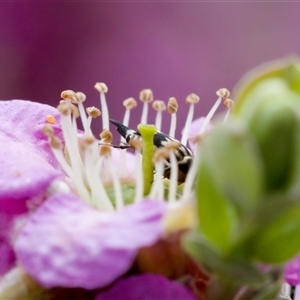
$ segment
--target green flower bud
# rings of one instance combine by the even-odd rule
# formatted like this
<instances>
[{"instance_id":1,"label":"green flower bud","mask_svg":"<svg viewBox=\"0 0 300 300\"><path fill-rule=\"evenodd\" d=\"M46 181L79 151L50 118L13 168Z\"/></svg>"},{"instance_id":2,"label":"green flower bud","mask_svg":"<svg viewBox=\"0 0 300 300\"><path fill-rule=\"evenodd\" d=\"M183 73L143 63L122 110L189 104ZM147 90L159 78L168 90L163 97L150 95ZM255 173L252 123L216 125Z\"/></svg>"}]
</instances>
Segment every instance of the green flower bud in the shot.
<instances>
[{"instance_id":1,"label":"green flower bud","mask_svg":"<svg viewBox=\"0 0 300 300\"><path fill-rule=\"evenodd\" d=\"M299 155L296 150L297 136L300 125L299 117L300 107L300 61L296 56L287 58L267 63L254 69L244 76L244 77L234 90L236 103L234 110L234 114L243 120L257 140L259 148L266 174L266 191L280 191L288 187L292 177L300 177L296 173L295 168L299 168L300 162L295 164Z\"/></svg>"},{"instance_id":2,"label":"green flower bud","mask_svg":"<svg viewBox=\"0 0 300 300\"><path fill-rule=\"evenodd\" d=\"M296 105L294 100L298 98L293 92L287 90L283 93L264 95L260 97L253 110L246 121L249 128L255 137L262 157L265 170L266 186L267 191L284 189L286 187L293 172L294 152L296 133L300 123L297 111L300 109L300 102Z\"/></svg>"},{"instance_id":3,"label":"green flower bud","mask_svg":"<svg viewBox=\"0 0 300 300\"><path fill-rule=\"evenodd\" d=\"M215 245L224 250L229 249L237 236L239 225L239 219L242 219L252 211L261 197L262 190L263 174L262 163L260 159L259 152L252 137L241 124L234 122L226 126L219 126L215 127L203 142L201 146L201 159L197 183L198 211L200 223L200 231Z\"/></svg>"}]
</instances>

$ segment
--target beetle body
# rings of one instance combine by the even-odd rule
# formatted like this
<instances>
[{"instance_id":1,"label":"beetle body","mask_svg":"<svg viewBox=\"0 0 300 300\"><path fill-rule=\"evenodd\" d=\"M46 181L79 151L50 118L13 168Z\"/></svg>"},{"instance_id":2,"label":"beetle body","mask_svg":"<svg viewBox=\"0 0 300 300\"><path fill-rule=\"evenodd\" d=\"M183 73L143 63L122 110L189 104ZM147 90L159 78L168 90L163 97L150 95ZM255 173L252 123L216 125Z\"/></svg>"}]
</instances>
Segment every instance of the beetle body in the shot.
<instances>
[{"instance_id":1,"label":"beetle body","mask_svg":"<svg viewBox=\"0 0 300 300\"><path fill-rule=\"evenodd\" d=\"M153 141L154 146L157 148L165 147L168 143L175 142L179 144L178 148L174 152L177 160L178 170L178 178L177 180L178 184L184 183L188 172L193 160L193 155L192 151L182 144L177 140L164 133L157 131L154 136ZM121 136L125 139L128 146L119 146L119 148L130 148L128 147L134 148L134 140L138 140L142 141L141 133L137 129L136 131L128 127L117 121L110 119L110 122L116 126L118 131ZM171 169L170 160L166 158L164 168L164 172L163 177L170 179Z\"/></svg>"}]
</instances>

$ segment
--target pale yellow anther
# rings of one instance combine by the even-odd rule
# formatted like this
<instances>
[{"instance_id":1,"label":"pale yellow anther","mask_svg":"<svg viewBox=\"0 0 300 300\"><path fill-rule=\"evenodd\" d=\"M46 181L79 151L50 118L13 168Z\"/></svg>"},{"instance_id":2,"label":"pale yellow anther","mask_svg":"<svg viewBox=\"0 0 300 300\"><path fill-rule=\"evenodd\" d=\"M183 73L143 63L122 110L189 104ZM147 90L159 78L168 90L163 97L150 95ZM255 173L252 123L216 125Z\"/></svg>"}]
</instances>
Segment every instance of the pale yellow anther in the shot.
<instances>
[{"instance_id":1,"label":"pale yellow anther","mask_svg":"<svg viewBox=\"0 0 300 300\"><path fill-rule=\"evenodd\" d=\"M103 129L99 136L100 136L100 137L102 141L102 142L107 143L108 143L108 144L112 142L113 138L113 136L111 132L107 129Z\"/></svg>"},{"instance_id":2,"label":"pale yellow anther","mask_svg":"<svg viewBox=\"0 0 300 300\"><path fill-rule=\"evenodd\" d=\"M58 137L54 136L50 136L50 146L55 149L62 149L62 144Z\"/></svg>"},{"instance_id":3,"label":"pale yellow anther","mask_svg":"<svg viewBox=\"0 0 300 300\"><path fill-rule=\"evenodd\" d=\"M56 120L54 116L52 115L48 115L46 118L46 122L50 124L55 124Z\"/></svg>"},{"instance_id":4,"label":"pale yellow anther","mask_svg":"<svg viewBox=\"0 0 300 300\"><path fill-rule=\"evenodd\" d=\"M84 144L89 145L90 145L95 142L95 138L92 136L85 136L83 140Z\"/></svg>"},{"instance_id":5,"label":"pale yellow anther","mask_svg":"<svg viewBox=\"0 0 300 300\"><path fill-rule=\"evenodd\" d=\"M220 88L222 89L219 89L216 93L217 96L224 99L228 98L230 95L230 94L229 90L225 88Z\"/></svg>"},{"instance_id":6,"label":"pale yellow anther","mask_svg":"<svg viewBox=\"0 0 300 300\"><path fill-rule=\"evenodd\" d=\"M229 108L229 109L233 107L234 103L234 101L232 99L228 98L226 99L225 99L223 103L225 103L223 104Z\"/></svg>"},{"instance_id":7,"label":"pale yellow anther","mask_svg":"<svg viewBox=\"0 0 300 300\"><path fill-rule=\"evenodd\" d=\"M166 110L166 106L164 102L164 101L159 100L155 100L152 104L153 109L157 111L162 111Z\"/></svg>"},{"instance_id":8,"label":"pale yellow anther","mask_svg":"<svg viewBox=\"0 0 300 300\"><path fill-rule=\"evenodd\" d=\"M138 139L133 139L129 141L130 146L139 151L142 149L143 145L142 141Z\"/></svg>"},{"instance_id":9,"label":"pale yellow anther","mask_svg":"<svg viewBox=\"0 0 300 300\"><path fill-rule=\"evenodd\" d=\"M169 157L169 152L167 148L163 147L161 148L156 149L155 153L154 153L152 161L154 162L152 163L156 163L162 160L168 159Z\"/></svg>"},{"instance_id":10,"label":"pale yellow anther","mask_svg":"<svg viewBox=\"0 0 300 300\"><path fill-rule=\"evenodd\" d=\"M180 144L180 142L176 141L172 141L174 142L169 142L165 147L167 150L172 151L177 150L179 148Z\"/></svg>"},{"instance_id":11,"label":"pale yellow anther","mask_svg":"<svg viewBox=\"0 0 300 300\"><path fill-rule=\"evenodd\" d=\"M200 101L200 97L194 93L190 94L187 96L185 101L187 102L185 103L191 104L195 104L199 102Z\"/></svg>"},{"instance_id":12,"label":"pale yellow anther","mask_svg":"<svg viewBox=\"0 0 300 300\"><path fill-rule=\"evenodd\" d=\"M72 114L75 118L78 118L80 114L79 115L79 111L78 108L74 105L73 104L69 106L70 110Z\"/></svg>"},{"instance_id":13,"label":"pale yellow anther","mask_svg":"<svg viewBox=\"0 0 300 300\"><path fill-rule=\"evenodd\" d=\"M66 102L63 100L62 99L57 107L58 110L61 114L66 115L70 115L71 111L70 107L67 103L66 105Z\"/></svg>"},{"instance_id":14,"label":"pale yellow anther","mask_svg":"<svg viewBox=\"0 0 300 300\"><path fill-rule=\"evenodd\" d=\"M178 108L178 103L176 98L175 97L171 97L171 99L170 97L167 105L168 113L173 114L177 112Z\"/></svg>"},{"instance_id":15,"label":"pale yellow anther","mask_svg":"<svg viewBox=\"0 0 300 300\"><path fill-rule=\"evenodd\" d=\"M195 144L199 144L202 143L202 142L206 136L207 134L207 132L203 132L203 133L195 135L194 137L190 139L190 142Z\"/></svg>"},{"instance_id":16,"label":"pale yellow anther","mask_svg":"<svg viewBox=\"0 0 300 300\"><path fill-rule=\"evenodd\" d=\"M75 93L78 102L84 102L86 99L86 95L84 93L80 92L76 92L76 95Z\"/></svg>"},{"instance_id":17,"label":"pale yellow anther","mask_svg":"<svg viewBox=\"0 0 300 300\"><path fill-rule=\"evenodd\" d=\"M97 108L93 106L91 107L87 107L86 110L87 114L93 118L96 118L100 116L101 115L101 111Z\"/></svg>"},{"instance_id":18,"label":"pale yellow anther","mask_svg":"<svg viewBox=\"0 0 300 300\"><path fill-rule=\"evenodd\" d=\"M111 151L112 151L110 146L104 145L103 145L99 147L99 152L101 156L109 156L111 155Z\"/></svg>"},{"instance_id":19,"label":"pale yellow anther","mask_svg":"<svg viewBox=\"0 0 300 300\"><path fill-rule=\"evenodd\" d=\"M77 99L76 94L73 90L65 90L61 92L61 96L63 99L67 99L71 100L72 103L77 103Z\"/></svg>"},{"instance_id":20,"label":"pale yellow anther","mask_svg":"<svg viewBox=\"0 0 300 300\"><path fill-rule=\"evenodd\" d=\"M153 93L151 89L144 89L140 92L139 97L139 99L143 102L152 102L153 100Z\"/></svg>"},{"instance_id":21,"label":"pale yellow anther","mask_svg":"<svg viewBox=\"0 0 300 300\"><path fill-rule=\"evenodd\" d=\"M128 109L132 109L136 107L137 106L137 102L134 98L130 97L130 98L125 99L123 102L124 107Z\"/></svg>"},{"instance_id":22,"label":"pale yellow anther","mask_svg":"<svg viewBox=\"0 0 300 300\"><path fill-rule=\"evenodd\" d=\"M99 82L95 84L94 88L101 93L104 92L102 93L106 93L108 92L108 88L106 84L102 82Z\"/></svg>"},{"instance_id":23,"label":"pale yellow anther","mask_svg":"<svg viewBox=\"0 0 300 300\"><path fill-rule=\"evenodd\" d=\"M42 131L44 135L49 137L53 136L54 132L53 127L51 125L47 124L42 128Z\"/></svg>"}]
</instances>

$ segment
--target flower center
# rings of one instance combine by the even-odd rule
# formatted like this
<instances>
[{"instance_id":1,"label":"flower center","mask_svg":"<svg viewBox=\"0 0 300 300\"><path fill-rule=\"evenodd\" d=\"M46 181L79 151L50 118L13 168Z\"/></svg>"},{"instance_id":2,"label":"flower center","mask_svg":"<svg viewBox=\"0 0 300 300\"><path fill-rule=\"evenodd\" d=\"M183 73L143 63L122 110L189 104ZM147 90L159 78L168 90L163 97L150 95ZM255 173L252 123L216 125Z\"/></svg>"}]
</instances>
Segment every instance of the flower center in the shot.
<instances>
[{"instance_id":1,"label":"flower center","mask_svg":"<svg viewBox=\"0 0 300 300\"><path fill-rule=\"evenodd\" d=\"M126 99L123 103L125 109L123 124L115 121L110 121L115 125L122 124L122 129L117 126L120 136L120 146L112 144L113 137L109 127L109 113L106 101L107 86L103 83L98 83L94 86L100 93L101 111L94 107L84 108L85 94L68 90L61 92L62 99L58 107L61 114L61 125L64 143L55 133L51 126L56 121L50 116L46 117L48 123L44 128L44 133L48 136L52 151L66 174L71 179L72 187L80 198L99 210L110 211L122 209L128 203L140 201L146 197L156 198L160 200L167 200L170 204L183 201L190 197L196 173L198 161L197 145L201 140L196 138L195 156L186 146L194 112L194 105L201 99L193 93L187 97L186 102L190 105L182 137L181 142L174 139L176 127L176 113L178 109L177 100L173 97L169 99L167 106L160 100L153 101L153 91L146 89L140 92L140 99L143 103L143 109L141 123L136 131L127 127L130 119L131 110L136 107L137 103L133 98ZM224 104L228 106L228 111L223 121L227 120L232 104L232 100L228 99L229 92L225 89L220 89L217 93L218 99L204 120L202 125L195 134L195 137L203 135L212 117L223 99L227 99ZM92 119L98 118L101 114L102 120L102 126L103 130L100 134L100 141L94 138L91 128ZM162 121L162 112L167 109L171 116L169 135L159 132ZM154 101L152 107L156 111L155 126L147 124L149 104ZM79 116L82 121L83 132L78 131L76 120ZM135 154L125 151L129 147L134 148ZM177 183L184 183L182 193L182 187Z\"/></svg>"}]
</instances>

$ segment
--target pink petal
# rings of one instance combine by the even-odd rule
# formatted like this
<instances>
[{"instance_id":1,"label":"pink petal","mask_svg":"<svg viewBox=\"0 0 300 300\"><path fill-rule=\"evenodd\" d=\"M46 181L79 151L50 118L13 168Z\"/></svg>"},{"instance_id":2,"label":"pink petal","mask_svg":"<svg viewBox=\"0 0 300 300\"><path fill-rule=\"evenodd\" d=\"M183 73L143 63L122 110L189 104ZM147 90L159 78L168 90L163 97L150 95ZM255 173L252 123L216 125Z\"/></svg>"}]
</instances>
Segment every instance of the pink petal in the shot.
<instances>
[{"instance_id":1,"label":"pink petal","mask_svg":"<svg viewBox=\"0 0 300 300\"><path fill-rule=\"evenodd\" d=\"M125 207L122 211L114 213L106 213L100 212L87 205L71 194L59 194L48 199L29 219L21 231L16 241L16 253L24 269L33 277L45 287L63 286L68 287L80 287L91 289L105 286L127 271L131 265L139 248L152 244L161 236L163 229L161 220L166 208L165 204L159 201L148 200Z\"/></svg>"},{"instance_id":2,"label":"pink petal","mask_svg":"<svg viewBox=\"0 0 300 300\"><path fill-rule=\"evenodd\" d=\"M160 275L148 274L143 274L141 275L133 276L119 280L113 286L106 290L100 293L94 300L97 300L121 299L126 300L148 300L152 299L175 300L194 300L197 298L188 289L178 282L172 281Z\"/></svg>"},{"instance_id":3,"label":"pink petal","mask_svg":"<svg viewBox=\"0 0 300 300\"><path fill-rule=\"evenodd\" d=\"M14 254L10 239L11 232L13 223L11 217L6 215L6 214L0 212L0 276L3 275L13 267L15 263L15 254Z\"/></svg>"},{"instance_id":4,"label":"pink petal","mask_svg":"<svg viewBox=\"0 0 300 300\"><path fill-rule=\"evenodd\" d=\"M11 101L0 101L0 120L1 118L0 131L0 163L1 167L0 178L0 210L12 213L18 213L26 211L25 201L42 193L48 186L54 178L62 174L58 165L53 156L46 137L42 133L42 128L46 122L47 115L53 115L59 122L59 115L57 110L50 106L34 102L19 100L13 100ZM57 124L54 130L59 131Z\"/></svg>"},{"instance_id":5,"label":"pink petal","mask_svg":"<svg viewBox=\"0 0 300 300\"><path fill-rule=\"evenodd\" d=\"M295 286L300 284L300 256L298 256L286 264L284 271L284 275L285 281L291 285Z\"/></svg>"},{"instance_id":6,"label":"pink petal","mask_svg":"<svg viewBox=\"0 0 300 300\"><path fill-rule=\"evenodd\" d=\"M195 147L195 144L194 139L196 138L200 131L201 127L202 127L205 120L205 117L200 117L192 122L188 135L188 143L191 150L194 151ZM209 122L206 127L204 132L210 131L209 130L213 127L211 123Z\"/></svg>"}]
</instances>

